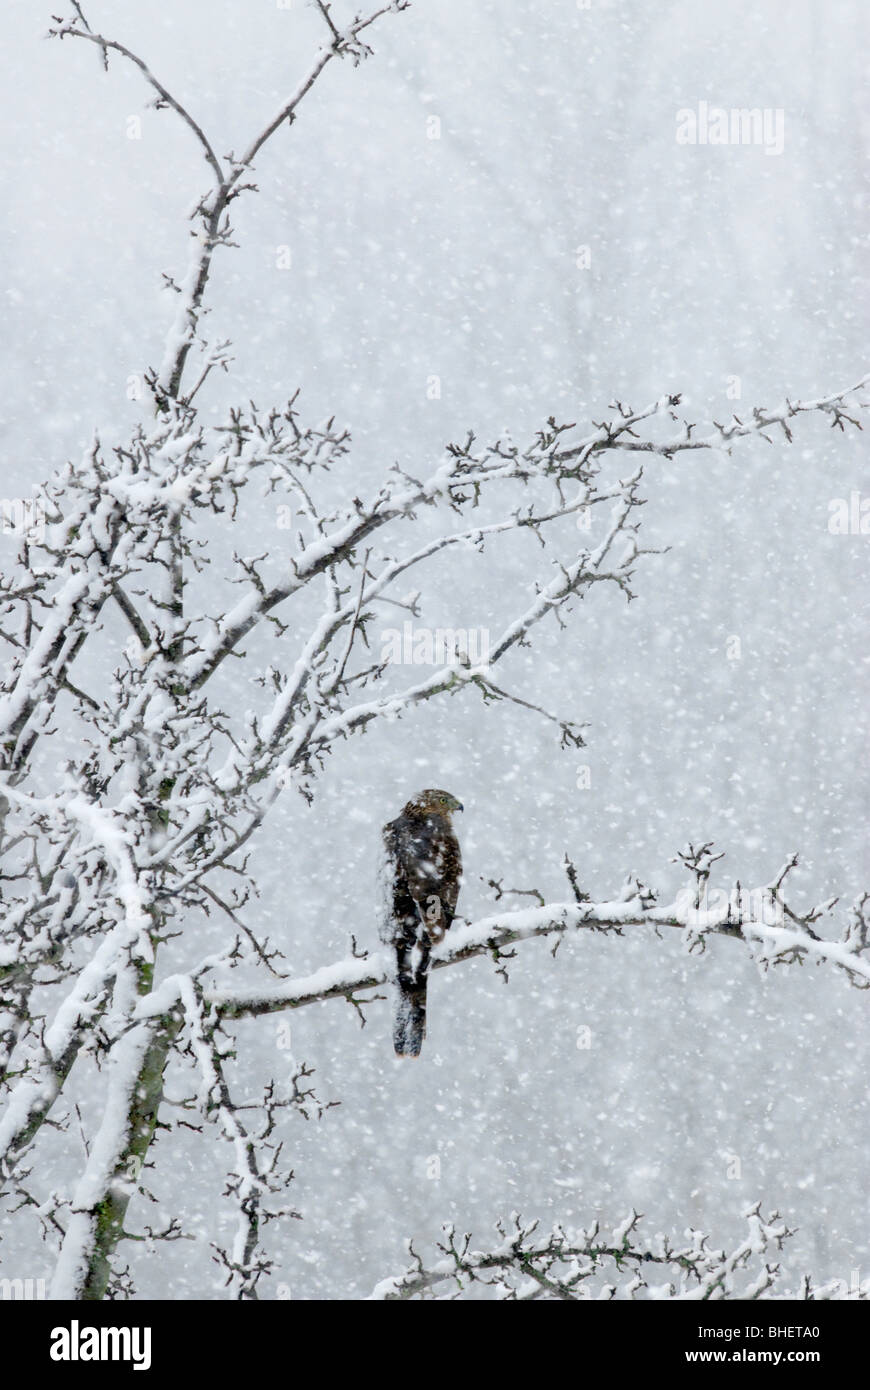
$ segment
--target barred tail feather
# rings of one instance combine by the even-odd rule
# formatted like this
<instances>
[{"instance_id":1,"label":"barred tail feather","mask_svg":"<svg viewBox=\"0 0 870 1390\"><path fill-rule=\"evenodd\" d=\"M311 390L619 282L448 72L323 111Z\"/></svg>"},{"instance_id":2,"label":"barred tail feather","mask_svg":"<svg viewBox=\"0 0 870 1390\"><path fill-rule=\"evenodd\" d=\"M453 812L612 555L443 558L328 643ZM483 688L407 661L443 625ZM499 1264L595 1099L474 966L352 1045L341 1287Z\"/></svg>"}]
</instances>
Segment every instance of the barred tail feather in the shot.
<instances>
[{"instance_id":1,"label":"barred tail feather","mask_svg":"<svg viewBox=\"0 0 870 1390\"><path fill-rule=\"evenodd\" d=\"M426 1032L426 1011L429 958L429 947L427 942L403 943L396 947L397 969L395 978L396 1004L393 1032L394 1049L398 1057L419 1057Z\"/></svg>"},{"instance_id":2,"label":"barred tail feather","mask_svg":"<svg viewBox=\"0 0 870 1390\"><path fill-rule=\"evenodd\" d=\"M426 1031L426 1013L427 981L425 976L413 985L397 982L398 1002L394 1020L393 1037L395 1053L400 1057L416 1057L420 1055L422 1044Z\"/></svg>"}]
</instances>

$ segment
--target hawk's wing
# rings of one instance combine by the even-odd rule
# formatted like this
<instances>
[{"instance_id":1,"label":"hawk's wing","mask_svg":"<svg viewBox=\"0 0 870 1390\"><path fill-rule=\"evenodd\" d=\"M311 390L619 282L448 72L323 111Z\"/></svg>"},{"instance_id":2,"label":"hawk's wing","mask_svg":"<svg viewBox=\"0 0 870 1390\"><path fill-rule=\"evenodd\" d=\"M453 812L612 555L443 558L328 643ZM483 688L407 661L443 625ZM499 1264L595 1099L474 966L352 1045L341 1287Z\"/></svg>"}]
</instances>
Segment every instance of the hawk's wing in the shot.
<instances>
[{"instance_id":1,"label":"hawk's wing","mask_svg":"<svg viewBox=\"0 0 870 1390\"><path fill-rule=\"evenodd\" d=\"M418 936L422 925L433 941L439 939L452 923L461 881L461 856L457 839L450 829L434 820L423 821L401 816L384 827L382 854L379 869L382 908L381 935L386 942L395 942L399 937L409 942Z\"/></svg>"},{"instance_id":2,"label":"hawk's wing","mask_svg":"<svg viewBox=\"0 0 870 1390\"><path fill-rule=\"evenodd\" d=\"M395 821L384 826L382 834L381 850L377 860L376 874L378 909L378 935L385 944L393 944L399 932L396 916L396 890L400 885L401 875L395 831Z\"/></svg>"}]
</instances>

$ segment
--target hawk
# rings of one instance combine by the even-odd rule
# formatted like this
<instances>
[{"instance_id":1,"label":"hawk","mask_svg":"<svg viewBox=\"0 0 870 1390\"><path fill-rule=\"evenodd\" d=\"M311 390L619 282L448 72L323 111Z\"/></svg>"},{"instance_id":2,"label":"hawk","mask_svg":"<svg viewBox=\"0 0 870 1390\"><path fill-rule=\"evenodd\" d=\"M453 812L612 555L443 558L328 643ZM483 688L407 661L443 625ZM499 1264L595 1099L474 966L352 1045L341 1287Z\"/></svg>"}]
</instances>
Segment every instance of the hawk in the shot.
<instances>
[{"instance_id":1,"label":"hawk","mask_svg":"<svg viewBox=\"0 0 870 1390\"><path fill-rule=\"evenodd\" d=\"M453 921L461 880L462 863L459 844L451 823L451 812L464 809L455 797L439 788L422 790L406 804L399 816L384 827L381 875L382 900L381 939L396 951L396 970L394 981L398 998L392 1033L397 1057L419 1057L426 1028L426 996L431 946L441 940Z\"/></svg>"}]
</instances>

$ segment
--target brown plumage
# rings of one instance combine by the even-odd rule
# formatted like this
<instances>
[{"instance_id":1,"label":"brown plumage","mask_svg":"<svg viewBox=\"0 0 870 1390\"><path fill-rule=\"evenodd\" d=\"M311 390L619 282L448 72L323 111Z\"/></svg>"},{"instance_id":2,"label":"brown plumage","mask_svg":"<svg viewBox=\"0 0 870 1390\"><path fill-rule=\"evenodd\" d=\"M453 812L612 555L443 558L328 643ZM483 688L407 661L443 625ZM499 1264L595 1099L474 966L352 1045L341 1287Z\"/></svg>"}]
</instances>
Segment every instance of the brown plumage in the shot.
<instances>
[{"instance_id":1,"label":"brown plumage","mask_svg":"<svg viewBox=\"0 0 870 1390\"><path fill-rule=\"evenodd\" d=\"M459 844L450 821L452 811L464 809L457 799L441 789L426 789L410 800L397 818L383 827L384 857L382 871L383 896L381 938L396 951L395 985L398 996L393 1033L395 1053L403 1057L418 1057L426 1031L426 1006L430 950L441 939L453 921L461 880L462 864Z\"/></svg>"}]
</instances>

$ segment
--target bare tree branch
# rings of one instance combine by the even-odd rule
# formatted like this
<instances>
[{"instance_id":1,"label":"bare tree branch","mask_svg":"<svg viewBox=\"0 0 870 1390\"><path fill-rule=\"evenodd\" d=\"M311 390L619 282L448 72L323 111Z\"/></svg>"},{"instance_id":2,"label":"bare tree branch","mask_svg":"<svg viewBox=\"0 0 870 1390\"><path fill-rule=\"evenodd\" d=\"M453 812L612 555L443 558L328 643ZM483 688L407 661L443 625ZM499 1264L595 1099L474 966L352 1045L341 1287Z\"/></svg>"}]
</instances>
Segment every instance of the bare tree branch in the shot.
<instances>
[{"instance_id":1,"label":"bare tree branch","mask_svg":"<svg viewBox=\"0 0 870 1390\"><path fill-rule=\"evenodd\" d=\"M68 37L80 38L92 42L100 48L106 70L108 66L107 54L109 50L117 52L136 66L157 94L156 107L171 107L192 132L202 148L205 158L213 172L218 186L224 185L225 176L219 161L202 129L185 108L161 83L142 59L121 43L93 32L87 24L80 7L77 3L74 7L79 24L67 22L49 30L49 36L61 39Z\"/></svg>"}]
</instances>

